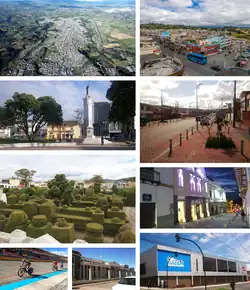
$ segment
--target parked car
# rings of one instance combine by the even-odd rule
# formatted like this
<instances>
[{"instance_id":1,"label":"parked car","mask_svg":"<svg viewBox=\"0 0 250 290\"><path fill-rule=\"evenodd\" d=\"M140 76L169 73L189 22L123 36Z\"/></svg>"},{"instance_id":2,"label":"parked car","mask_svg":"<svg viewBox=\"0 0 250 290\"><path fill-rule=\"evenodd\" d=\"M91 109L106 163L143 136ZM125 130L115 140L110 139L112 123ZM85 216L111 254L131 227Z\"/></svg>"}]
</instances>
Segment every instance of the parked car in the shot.
<instances>
[{"instance_id":1,"label":"parked car","mask_svg":"<svg viewBox=\"0 0 250 290\"><path fill-rule=\"evenodd\" d=\"M112 287L112 290L136 290L136 277L134 276L127 276L129 277L125 277L120 280L116 285Z\"/></svg>"},{"instance_id":2,"label":"parked car","mask_svg":"<svg viewBox=\"0 0 250 290\"><path fill-rule=\"evenodd\" d=\"M202 117L198 116L196 117L196 121L200 121L200 118Z\"/></svg>"},{"instance_id":3,"label":"parked car","mask_svg":"<svg viewBox=\"0 0 250 290\"><path fill-rule=\"evenodd\" d=\"M211 123L209 123L209 119L206 117L201 117L200 120L200 125L203 126L207 126Z\"/></svg>"},{"instance_id":4,"label":"parked car","mask_svg":"<svg viewBox=\"0 0 250 290\"><path fill-rule=\"evenodd\" d=\"M221 69L219 65L214 65L210 67L212 68L211 69L218 71L222 70Z\"/></svg>"}]
</instances>

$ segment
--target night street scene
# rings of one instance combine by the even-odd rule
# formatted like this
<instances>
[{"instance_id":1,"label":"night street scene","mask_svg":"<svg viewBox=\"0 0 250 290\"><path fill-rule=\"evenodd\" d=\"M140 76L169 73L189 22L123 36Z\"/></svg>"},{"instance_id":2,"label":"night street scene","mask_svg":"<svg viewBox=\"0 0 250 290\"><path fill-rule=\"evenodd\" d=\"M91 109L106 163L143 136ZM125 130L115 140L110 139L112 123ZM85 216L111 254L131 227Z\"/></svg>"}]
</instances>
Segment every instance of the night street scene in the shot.
<instances>
[{"instance_id":1,"label":"night street scene","mask_svg":"<svg viewBox=\"0 0 250 290\"><path fill-rule=\"evenodd\" d=\"M5 155L0 153L1 166L0 171L0 243L6 243L10 244L17 243L53 244L66 243L84 244L99 243L135 243L135 158L133 154L119 156L114 154L104 155L92 155L88 156L80 154L60 155L45 156L31 153L25 155L21 152L17 155Z\"/></svg>"},{"instance_id":2,"label":"night street scene","mask_svg":"<svg viewBox=\"0 0 250 290\"><path fill-rule=\"evenodd\" d=\"M84 290L125 290L125 289L136 290L135 256L135 248L73 248L72 255L72 275L73 289Z\"/></svg>"},{"instance_id":3,"label":"night street scene","mask_svg":"<svg viewBox=\"0 0 250 290\"><path fill-rule=\"evenodd\" d=\"M250 288L249 276L250 274L250 238L249 234L243 233L166 233L140 233L140 289L153 289L166 288L170 290L178 288L178 289L217 290L246 290Z\"/></svg>"},{"instance_id":4,"label":"night street scene","mask_svg":"<svg viewBox=\"0 0 250 290\"><path fill-rule=\"evenodd\" d=\"M249 228L250 222L250 168L196 168L192 167L182 168L147 168L140 168L140 227L143 228L243 228Z\"/></svg>"},{"instance_id":5,"label":"night street scene","mask_svg":"<svg viewBox=\"0 0 250 290\"><path fill-rule=\"evenodd\" d=\"M250 74L250 65L249 61L250 53L250 23L249 21L250 11L246 1L236 1L232 0L222 1L216 1L216 5L214 0L188 0L184 1L178 0L143 0L140 6L140 51L141 75L146 76L246 76Z\"/></svg>"},{"instance_id":6,"label":"night street scene","mask_svg":"<svg viewBox=\"0 0 250 290\"><path fill-rule=\"evenodd\" d=\"M85 150L135 150L135 81L19 81L0 81L0 150Z\"/></svg>"},{"instance_id":7,"label":"night street scene","mask_svg":"<svg viewBox=\"0 0 250 290\"><path fill-rule=\"evenodd\" d=\"M250 161L250 81L174 81L162 80L156 81L142 80L140 90L140 162L145 163L244 163Z\"/></svg>"}]
</instances>

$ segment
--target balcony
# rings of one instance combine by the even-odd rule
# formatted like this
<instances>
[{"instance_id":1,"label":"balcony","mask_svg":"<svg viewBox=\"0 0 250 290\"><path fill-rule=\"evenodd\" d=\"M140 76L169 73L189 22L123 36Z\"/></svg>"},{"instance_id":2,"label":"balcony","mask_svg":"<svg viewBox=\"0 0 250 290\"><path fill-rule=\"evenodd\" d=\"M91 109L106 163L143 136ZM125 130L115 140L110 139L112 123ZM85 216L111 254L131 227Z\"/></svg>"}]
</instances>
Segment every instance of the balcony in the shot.
<instances>
[{"instance_id":1,"label":"balcony","mask_svg":"<svg viewBox=\"0 0 250 290\"><path fill-rule=\"evenodd\" d=\"M156 184L160 183L160 173L155 171L154 168L141 168L140 171L140 180L143 182L147 181L153 183L158 183Z\"/></svg>"}]
</instances>

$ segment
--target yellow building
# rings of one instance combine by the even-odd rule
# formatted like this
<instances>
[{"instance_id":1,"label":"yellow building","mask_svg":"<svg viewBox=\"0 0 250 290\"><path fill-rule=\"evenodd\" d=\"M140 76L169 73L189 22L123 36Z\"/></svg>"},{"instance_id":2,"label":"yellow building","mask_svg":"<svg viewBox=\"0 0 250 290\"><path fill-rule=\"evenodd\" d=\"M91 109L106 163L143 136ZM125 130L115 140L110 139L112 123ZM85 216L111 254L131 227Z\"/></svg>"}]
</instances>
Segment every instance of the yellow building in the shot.
<instances>
[{"instance_id":1,"label":"yellow building","mask_svg":"<svg viewBox=\"0 0 250 290\"><path fill-rule=\"evenodd\" d=\"M81 128L77 121L66 121L60 126L56 126L48 125L47 128L47 139L62 140L69 139L73 139L80 138L81 136Z\"/></svg>"}]
</instances>

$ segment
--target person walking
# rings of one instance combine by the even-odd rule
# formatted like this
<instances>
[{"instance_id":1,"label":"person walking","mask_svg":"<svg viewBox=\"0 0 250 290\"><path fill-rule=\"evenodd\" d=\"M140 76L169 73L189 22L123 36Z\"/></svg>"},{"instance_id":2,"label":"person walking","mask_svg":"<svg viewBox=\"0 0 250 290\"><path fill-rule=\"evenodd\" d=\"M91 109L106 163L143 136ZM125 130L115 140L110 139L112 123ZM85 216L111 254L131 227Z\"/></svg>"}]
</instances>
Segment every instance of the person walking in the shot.
<instances>
[{"instance_id":1,"label":"person walking","mask_svg":"<svg viewBox=\"0 0 250 290\"><path fill-rule=\"evenodd\" d=\"M151 288L151 280L149 280L148 283L148 288Z\"/></svg>"},{"instance_id":2,"label":"person walking","mask_svg":"<svg viewBox=\"0 0 250 290\"><path fill-rule=\"evenodd\" d=\"M233 280L230 284L230 286L232 290L235 290L235 282Z\"/></svg>"},{"instance_id":3,"label":"person walking","mask_svg":"<svg viewBox=\"0 0 250 290\"><path fill-rule=\"evenodd\" d=\"M246 215L244 211L244 209L241 210L242 221L244 222L245 221L245 217Z\"/></svg>"},{"instance_id":4,"label":"person walking","mask_svg":"<svg viewBox=\"0 0 250 290\"><path fill-rule=\"evenodd\" d=\"M101 145L104 145L104 137L102 135L101 140Z\"/></svg>"}]
</instances>

